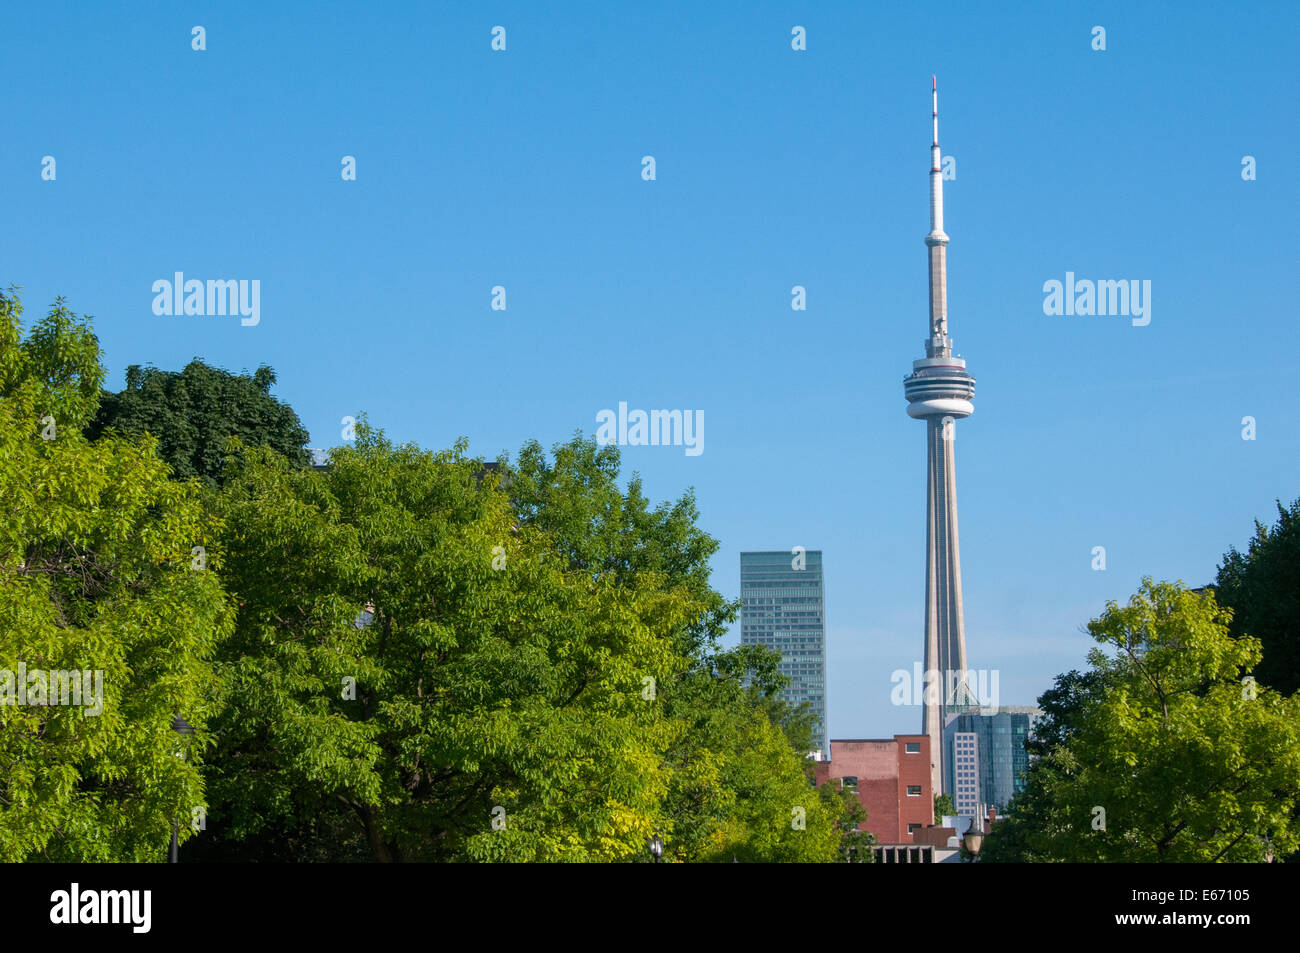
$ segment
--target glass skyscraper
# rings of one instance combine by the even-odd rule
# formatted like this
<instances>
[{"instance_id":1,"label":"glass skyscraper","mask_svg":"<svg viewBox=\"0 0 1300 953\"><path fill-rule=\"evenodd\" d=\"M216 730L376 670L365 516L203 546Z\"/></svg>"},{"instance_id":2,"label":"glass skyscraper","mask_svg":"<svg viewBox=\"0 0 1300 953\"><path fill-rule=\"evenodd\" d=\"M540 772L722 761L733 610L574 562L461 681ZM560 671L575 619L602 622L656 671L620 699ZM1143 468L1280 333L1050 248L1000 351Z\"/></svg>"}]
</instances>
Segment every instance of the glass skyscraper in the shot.
<instances>
[{"instance_id":1,"label":"glass skyscraper","mask_svg":"<svg viewBox=\"0 0 1300 953\"><path fill-rule=\"evenodd\" d=\"M825 613L822 552L797 548L793 550L741 552L742 644L764 644L781 654L780 672L790 679L790 685L780 696L793 706L807 701L815 717L814 738L824 758L829 757L826 711Z\"/></svg>"},{"instance_id":2,"label":"glass skyscraper","mask_svg":"<svg viewBox=\"0 0 1300 953\"><path fill-rule=\"evenodd\" d=\"M1037 708L1002 706L994 713L984 714L977 707L960 713L950 711L945 732L945 779L950 783L945 793L951 794L960 814L971 813L976 805L995 806L1001 811L1024 786L1024 775L1028 768L1028 754L1025 743L1032 731L1034 721L1043 714Z\"/></svg>"}]
</instances>

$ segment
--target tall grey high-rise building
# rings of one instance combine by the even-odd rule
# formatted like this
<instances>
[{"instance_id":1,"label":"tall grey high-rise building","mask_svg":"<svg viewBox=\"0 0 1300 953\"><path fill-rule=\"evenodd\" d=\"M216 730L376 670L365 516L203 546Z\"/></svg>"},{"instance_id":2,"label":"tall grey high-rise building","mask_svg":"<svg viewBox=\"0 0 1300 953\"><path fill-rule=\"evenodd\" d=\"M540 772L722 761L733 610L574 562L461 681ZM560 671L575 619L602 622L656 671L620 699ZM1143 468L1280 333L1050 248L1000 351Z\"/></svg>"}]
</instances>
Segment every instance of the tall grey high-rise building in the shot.
<instances>
[{"instance_id":1,"label":"tall grey high-rise building","mask_svg":"<svg viewBox=\"0 0 1300 953\"><path fill-rule=\"evenodd\" d=\"M829 756L826 709L825 618L822 551L797 548L792 551L741 552L742 644L763 644L781 653L780 672L790 679L790 685L782 694L782 699L792 704L808 702L815 717L814 738L824 758Z\"/></svg>"},{"instance_id":2,"label":"tall grey high-rise building","mask_svg":"<svg viewBox=\"0 0 1300 953\"><path fill-rule=\"evenodd\" d=\"M956 420L973 414L974 379L966 370L966 362L954 353L948 330L946 282L946 249L949 239L944 231L941 160L937 127L937 82L932 79L933 132L930 179L930 230L925 239L928 250L929 288L929 336L925 342L925 357L913 362L913 373L904 380L908 416L926 421L928 455L925 632L924 667L927 679L938 679L922 696L922 731L931 739L933 791L946 791L944 780L943 736L946 708L970 702L962 679L955 697L949 697L950 672L966 672L966 662L957 513L954 445Z\"/></svg>"}]
</instances>

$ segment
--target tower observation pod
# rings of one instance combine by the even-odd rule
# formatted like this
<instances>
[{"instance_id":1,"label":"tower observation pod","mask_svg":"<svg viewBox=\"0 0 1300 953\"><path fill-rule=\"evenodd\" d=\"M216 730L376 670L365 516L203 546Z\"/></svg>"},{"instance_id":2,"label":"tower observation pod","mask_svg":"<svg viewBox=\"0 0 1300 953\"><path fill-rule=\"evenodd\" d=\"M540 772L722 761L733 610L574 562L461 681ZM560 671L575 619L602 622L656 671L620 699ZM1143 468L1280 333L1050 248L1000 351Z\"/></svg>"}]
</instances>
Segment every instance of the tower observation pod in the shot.
<instances>
[{"instance_id":1,"label":"tower observation pod","mask_svg":"<svg viewBox=\"0 0 1300 953\"><path fill-rule=\"evenodd\" d=\"M951 778L946 778L943 739L947 712L974 702L965 678L966 666L955 474L955 421L972 415L975 380L966 369L966 361L955 355L948 331L946 272L946 251L949 239L943 228L942 172L937 123L937 82L932 78L932 137L930 181L930 230L926 237L929 267L929 335L925 342L925 357L913 362L912 373L903 380L908 416L927 422L927 537L924 670L928 684L922 695L922 729L930 741L933 792L953 793Z\"/></svg>"},{"instance_id":2,"label":"tower observation pod","mask_svg":"<svg viewBox=\"0 0 1300 953\"><path fill-rule=\"evenodd\" d=\"M943 228L943 203L941 161L937 124L937 81L932 77L932 138L930 181L930 231L925 237L929 262L929 335L924 345L926 357L913 362L913 372L904 381L909 416L919 419L951 417L955 419L969 416L973 413L974 379L966 370L966 362L953 354L952 342L948 335L946 272L946 250L949 239Z\"/></svg>"}]
</instances>

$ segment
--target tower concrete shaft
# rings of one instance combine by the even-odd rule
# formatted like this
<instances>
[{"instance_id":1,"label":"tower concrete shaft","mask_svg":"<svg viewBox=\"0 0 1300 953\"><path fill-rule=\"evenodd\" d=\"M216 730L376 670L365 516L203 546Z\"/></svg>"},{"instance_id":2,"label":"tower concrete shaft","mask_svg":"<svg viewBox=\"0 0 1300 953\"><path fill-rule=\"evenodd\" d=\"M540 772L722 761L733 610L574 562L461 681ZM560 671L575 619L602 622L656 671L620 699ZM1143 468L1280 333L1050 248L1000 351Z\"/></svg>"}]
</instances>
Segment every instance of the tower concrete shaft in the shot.
<instances>
[{"instance_id":1,"label":"tower concrete shaft","mask_svg":"<svg viewBox=\"0 0 1300 953\"><path fill-rule=\"evenodd\" d=\"M955 421L973 414L974 378L966 371L966 362L954 353L948 330L946 275L946 250L949 240L943 229L942 171L937 129L937 82L932 82L933 124L930 181L930 230L925 239L929 265L929 335L924 344L926 357L913 362L913 373L904 380L909 416L927 422L927 535L924 669L927 682L922 697L922 730L930 740L932 783L936 794L949 790L944 775L943 737L947 711L970 704L975 699L965 676L967 672L957 516L955 461Z\"/></svg>"},{"instance_id":2,"label":"tower concrete shaft","mask_svg":"<svg viewBox=\"0 0 1300 953\"><path fill-rule=\"evenodd\" d=\"M944 793L943 767L945 760L942 746L947 713L950 708L969 703L965 681L966 657L957 510L955 460L952 420L927 418L927 541L924 672L931 681L922 696L923 731L930 740L933 790L937 793Z\"/></svg>"}]
</instances>

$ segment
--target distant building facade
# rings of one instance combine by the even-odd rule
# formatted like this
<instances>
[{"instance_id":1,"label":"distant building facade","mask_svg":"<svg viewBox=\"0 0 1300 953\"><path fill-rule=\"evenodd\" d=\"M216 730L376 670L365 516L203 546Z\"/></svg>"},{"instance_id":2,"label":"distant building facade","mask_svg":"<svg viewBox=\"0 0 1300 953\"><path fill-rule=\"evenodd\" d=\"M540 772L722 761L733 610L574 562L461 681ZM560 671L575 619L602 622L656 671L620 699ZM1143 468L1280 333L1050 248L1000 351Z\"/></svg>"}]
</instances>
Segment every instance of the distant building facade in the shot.
<instances>
[{"instance_id":1,"label":"distant building facade","mask_svg":"<svg viewBox=\"0 0 1300 953\"><path fill-rule=\"evenodd\" d=\"M955 731L952 736L953 758L953 766L947 775L951 782L950 794L959 815L973 816L979 810L980 800L980 772L978 748L978 733Z\"/></svg>"},{"instance_id":2,"label":"distant building facade","mask_svg":"<svg viewBox=\"0 0 1300 953\"><path fill-rule=\"evenodd\" d=\"M824 587L822 552L797 548L793 550L742 552L741 557L741 644L763 644L781 654L780 672L791 680L781 698L792 705L808 702L815 718L814 737L824 758L829 752L826 713L826 661Z\"/></svg>"},{"instance_id":3,"label":"distant building facade","mask_svg":"<svg viewBox=\"0 0 1300 953\"><path fill-rule=\"evenodd\" d=\"M867 819L860 829L868 830L881 845L905 845L914 843L913 834L933 824L933 797L931 763L928 736L921 735L897 735L889 739L832 740L830 744L831 760L814 763L814 777L818 785L837 782L856 792L867 813Z\"/></svg>"},{"instance_id":4,"label":"distant building facade","mask_svg":"<svg viewBox=\"0 0 1300 953\"><path fill-rule=\"evenodd\" d=\"M945 729L944 776L949 782L946 792L951 796L960 815L971 815L993 806L1004 812L1013 796L1022 790L1029 761L1026 745L1036 719L1043 715L1038 708L1001 706L995 714L985 714L978 708L949 712Z\"/></svg>"}]
</instances>

